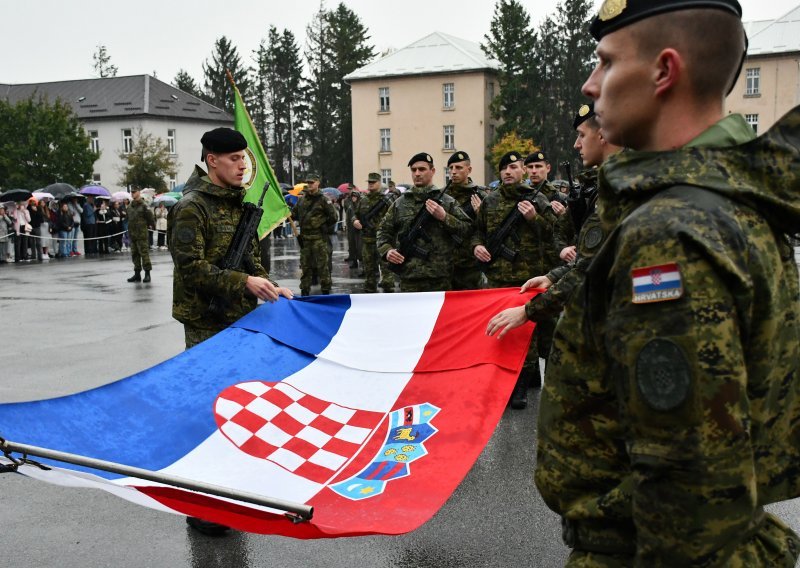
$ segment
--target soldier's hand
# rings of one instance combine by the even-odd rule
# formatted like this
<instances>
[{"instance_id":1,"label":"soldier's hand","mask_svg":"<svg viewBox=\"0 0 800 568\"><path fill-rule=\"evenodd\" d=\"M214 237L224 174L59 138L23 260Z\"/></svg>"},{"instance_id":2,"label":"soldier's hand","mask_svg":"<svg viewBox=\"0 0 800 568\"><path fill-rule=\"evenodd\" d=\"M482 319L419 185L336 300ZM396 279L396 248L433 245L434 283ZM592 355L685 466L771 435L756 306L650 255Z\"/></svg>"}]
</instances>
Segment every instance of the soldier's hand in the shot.
<instances>
[{"instance_id":1,"label":"soldier's hand","mask_svg":"<svg viewBox=\"0 0 800 568\"><path fill-rule=\"evenodd\" d=\"M444 208L433 200L428 199L425 204L427 210L433 217L439 221L444 221L446 216L446 212Z\"/></svg>"},{"instance_id":2,"label":"soldier's hand","mask_svg":"<svg viewBox=\"0 0 800 568\"><path fill-rule=\"evenodd\" d=\"M475 212L476 214L479 212L481 204L481 200L479 196L475 194L473 194L470 198L470 203L472 208Z\"/></svg>"},{"instance_id":3,"label":"soldier's hand","mask_svg":"<svg viewBox=\"0 0 800 568\"><path fill-rule=\"evenodd\" d=\"M567 209L563 204L558 201L552 201L551 203L551 207L554 213L558 216L560 216L566 213Z\"/></svg>"},{"instance_id":4,"label":"soldier's hand","mask_svg":"<svg viewBox=\"0 0 800 568\"><path fill-rule=\"evenodd\" d=\"M484 245L476 245L473 251L474 255L479 261L483 262L487 262L491 261L491 255Z\"/></svg>"},{"instance_id":5,"label":"soldier's hand","mask_svg":"<svg viewBox=\"0 0 800 568\"><path fill-rule=\"evenodd\" d=\"M386 260L394 264L398 264L398 265L403 263L405 259L403 255L399 253L396 249L391 249L387 252L386 256Z\"/></svg>"},{"instance_id":6,"label":"soldier's hand","mask_svg":"<svg viewBox=\"0 0 800 568\"><path fill-rule=\"evenodd\" d=\"M577 256L576 250L576 246L572 245L564 248L560 253L560 258L567 262L571 262L575 260Z\"/></svg>"},{"instance_id":7,"label":"soldier's hand","mask_svg":"<svg viewBox=\"0 0 800 568\"><path fill-rule=\"evenodd\" d=\"M509 308L500 312L491 319L486 330L486 335L491 336L497 334L497 339L502 339L507 332L524 324L528 321L525 311L525 306L519 306L517 307Z\"/></svg>"},{"instance_id":8,"label":"soldier's hand","mask_svg":"<svg viewBox=\"0 0 800 568\"><path fill-rule=\"evenodd\" d=\"M523 293L531 289L549 289L552 285L552 281L546 276L537 276L530 279L523 284L520 290L520 293Z\"/></svg>"},{"instance_id":9,"label":"soldier's hand","mask_svg":"<svg viewBox=\"0 0 800 568\"><path fill-rule=\"evenodd\" d=\"M352 224L355 229L360 230L363 228L363 227L359 220L357 219L355 219Z\"/></svg>"},{"instance_id":10,"label":"soldier's hand","mask_svg":"<svg viewBox=\"0 0 800 568\"><path fill-rule=\"evenodd\" d=\"M533 204L526 200L518 202L517 208L526 220L530 221L536 218L537 213Z\"/></svg>"},{"instance_id":11,"label":"soldier's hand","mask_svg":"<svg viewBox=\"0 0 800 568\"><path fill-rule=\"evenodd\" d=\"M265 278L254 276L248 276L246 283L246 290L255 297L264 301L273 302L277 300L279 295L278 288Z\"/></svg>"},{"instance_id":12,"label":"soldier's hand","mask_svg":"<svg viewBox=\"0 0 800 568\"><path fill-rule=\"evenodd\" d=\"M294 298L294 294L293 293L290 289L283 287L278 287L277 290L279 294L287 299L291 299L290 300Z\"/></svg>"}]
</instances>

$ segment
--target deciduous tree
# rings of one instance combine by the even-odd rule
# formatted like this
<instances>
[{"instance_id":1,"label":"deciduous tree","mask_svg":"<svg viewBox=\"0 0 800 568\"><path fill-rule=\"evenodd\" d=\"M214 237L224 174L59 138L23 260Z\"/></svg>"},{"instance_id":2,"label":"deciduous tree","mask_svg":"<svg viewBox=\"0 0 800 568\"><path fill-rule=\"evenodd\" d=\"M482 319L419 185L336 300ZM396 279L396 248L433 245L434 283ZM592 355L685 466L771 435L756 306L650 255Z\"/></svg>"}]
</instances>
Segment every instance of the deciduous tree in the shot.
<instances>
[{"instance_id":1,"label":"deciduous tree","mask_svg":"<svg viewBox=\"0 0 800 568\"><path fill-rule=\"evenodd\" d=\"M179 165L172 156L165 141L138 127L134 136L133 147L130 153L120 152L119 156L124 165L121 169L120 185L142 188L149 187L155 189L157 194L168 190L167 180L170 177L175 176Z\"/></svg>"}]
</instances>

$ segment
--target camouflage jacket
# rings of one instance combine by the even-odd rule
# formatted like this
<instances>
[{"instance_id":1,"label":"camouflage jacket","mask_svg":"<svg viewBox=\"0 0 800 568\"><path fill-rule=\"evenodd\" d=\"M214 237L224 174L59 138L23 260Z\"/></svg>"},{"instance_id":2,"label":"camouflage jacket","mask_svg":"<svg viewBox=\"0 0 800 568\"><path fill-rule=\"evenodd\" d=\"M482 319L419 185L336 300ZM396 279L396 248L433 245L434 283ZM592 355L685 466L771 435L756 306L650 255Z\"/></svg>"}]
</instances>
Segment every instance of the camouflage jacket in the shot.
<instances>
[{"instance_id":1,"label":"camouflage jacket","mask_svg":"<svg viewBox=\"0 0 800 568\"><path fill-rule=\"evenodd\" d=\"M132 238L147 238L147 232L148 228L153 228L155 224L154 216L152 211L145 203L142 199L131 201L127 209L128 221L128 230Z\"/></svg>"},{"instance_id":2,"label":"camouflage jacket","mask_svg":"<svg viewBox=\"0 0 800 568\"><path fill-rule=\"evenodd\" d=\"M369 192L369 193L362 197L356 205L354 213L354 218L359 220L362 225L361 234L362 238L371 239L375 240L377 237L377 231L383 218L388 211L392 202L390 198L384 195L379 191ZM378 202L384 203L383 207L378 209L376 213L369 219L369 227L365 224L368 213L376 206Z\"/></svg>"},{"instance_id":3,"label":"camouflage jacket","mask_svg":"<svg viewBox=\"0 0 800 568\"><path fill-rule=\"evenodd\" d=\"M512 235L508 236L505 241L506 246L519 252L512 263L501 257L494 259L492 263L483 268L491 287L518 286L534 275L544 274L553 267L552 253L553 245L553 229L556 218L549 201L541 192L535 197L537 215L531 222L522 219L518 222ZM509 186L503 185L496 191L489 194L484 201L477 216L474 235L471 240L471 248L480 245L486 245L488 239L502 224L506 217L524 197L537 191L524 184Z\"/></svg>"},{"instance_id":4,"label":"camouflage jacket","mask_svg":"<svg viewBox=\"0 0 800 568\"><path fill-rule=\"evenodd\" d=\"M335 225L338 219L337 211L320 190L316 194L304 193L292 210L292 217L297 220L300 226L301 233L304 238L320 238L331 234L331 230Z\"/></svg>"},{"instance_id":5,"label":"camouflage jacket","mask_svg":"<svg viewBox=\"0 0 800 568\"><path fill-rule=\"evenodd\" d=\"M600 223L611 233L589 269L584 285L572 295L557 326L541 398L536 483L548 506L576 525L604 527L595 531L609 545L629 546L637 565L722 566L762 516L761 506L800 495L800 296L797 267L786 235L800 226L800 182L797 178L800 114L798 107L757 140L740 115L729 115L685 147L669 152L624 152L611 157L600 171ZM664 288L658 274L665 271L680 275ZM633 283L632 270L648 268L650 276Z\"/></svg>"},{"instance_id":6,"label":"camouflage jacket","mask_svg":"<svg viewBox=\"0 0 800 568\"><path fill-rule=\"evenodd\" d=\"M415 256L406 260L403 265L402 279L411 281L440 280L451 278L453 269L454 243L452 235L465 236L469 229L469 220L453 198L446 194L441 199L441 204L447 213L443 222L431 218L425 228L426 237L420 238L416 243L430 254L427 260ZM378 231L377 240L379 253L383 258L389 250L398 246L400 237L408 230L417 214L428 199L438 199L442 191L433 186L419 188L415 187L407 191L394 201L383 219Z\"/></svg>"},{"instance_id":7,"label":"camouflage jacket","mask_svg":"<svg viewBox=\"0 0 800 568\"><path fill-rule=\"evenodd\" d=\"M167 239L174 263L173 280L173 317L184 324L203 329L223 329L255 308L257 304L257 299L246 293L245 285L248 275L269 278L260 261L260 248L255 237L246 259L244 271L222 270L218 267L227 251L241 216L244 190L237 188L224 188L213 184L204 171L197 166L184 187L182 199L172 207L168 217ZM217 295L228 302L223 321L215 319L207 312L211 299Z\"/></svg>"},{"instance_id":8,"label":"camouflage jacket","mask_svg":"<svg viewBox=\"0 0 800 568\"><path fill-rule=\"evenodd\" d=\"M475 223L477 215L471 204L471 199L472 195L477 195L483 203L487 195L486 188L477 185L469 178L467 183L463 185L451 184L448 193L456 202L465 214L470 220L470 227L466 238L456 238L456 243L457 257L454 262L457 267L468 268L474 267L476 263L471 244L472 235L475 229Z\"/></svg>"}]
</instances>

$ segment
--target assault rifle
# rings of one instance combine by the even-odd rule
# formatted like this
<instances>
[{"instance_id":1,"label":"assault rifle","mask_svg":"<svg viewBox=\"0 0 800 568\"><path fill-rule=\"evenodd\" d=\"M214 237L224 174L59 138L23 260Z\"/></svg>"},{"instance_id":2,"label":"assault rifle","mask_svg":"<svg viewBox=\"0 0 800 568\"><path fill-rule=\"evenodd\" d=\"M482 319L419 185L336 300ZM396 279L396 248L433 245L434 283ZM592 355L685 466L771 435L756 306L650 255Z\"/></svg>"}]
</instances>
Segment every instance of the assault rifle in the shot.
<instances>
[{"instance_id":1,"label":"assault rifle","mask_svg":"<svg viewBox=\"0 0 800 568\"><path fill-rule=\"evenodd\" d=\"M367 231L375 230L377 228L372 223L372 218L379 213L380 210L388 207L389 205L382 195L377 201L376 204L371 207L363 217L358 219L362 226L362 230Z\"/></svg>"},{"instance_id":2,"label":"assault rifle","mask_svg":"<svg viewBox=\"0 0 800 568\"><path fill-rule=\"evenodd\" d=\"M231 270L250 273L255 271L254 261L251 256L246 254L257 231L263 212L262 204L271 183L267 181L264 186L257 204L247 202L243 204L243 210L231 241L225 255L217 266L222 270ZM223 319L225 311L230 303L228 299L220 296L214 296L211 300L208 311L212 316L218 319Z\"/></svg>"},{"instance_id":3,"label":"assault rifle","mask_svg":"<svg viewBox=\"0 0 800 568\"><path fill-rule=\"evenodd\" d=\"M487 267L493 263L498 257L501 257L512 263L518 255L518 251L511 248L505 245L505 241L510 235L514 235L517 242L520 240L516 233L516 226L524 217L515 204L503 220L498 229L488 236L486 245L485 245L491 257L488 262L479 261L480 265ZM528 201L535 206L535 200L544 185L543 181L533 194L527 194L521 197L520 201Z\"/></svg>"},{"instance_id":4,"label":"assault rifle","mask_svg":"<svg viewBox=\"0 0 800 568\"><path fill-rule=\"evenodd\" d=\"M580 233L581 228L586 216L586 212L587 206L585 197L582 193L580 184L574 182L571 165L570 161L566 161L561 164L569 184L569 196L568 201L569 211L572 219L576 234Z\"/></svg>"},{"instance_id":5,"label":"assault rifle","mask_svg":"<svg viewBox=\"0 0 800 568\"><path fill-rule=\"evenodd\" d=\"M430 242L431 238L426 229L427 224L433 217L427 210L424 202L420 209L415 216L409 228L406 232L399 236L397 250L405 259L402 264L395 264L391 262L387 262L388 268L393 272L399 275L403 272L406 261L416 256L427 261L430 255L430 251L418 245L417 242L421 237L425 242ZM441 205L441 200L449 188L451 183L449 180L444 189L441 190L437 198L432 200Z\"/></svg>"}]
</instances>

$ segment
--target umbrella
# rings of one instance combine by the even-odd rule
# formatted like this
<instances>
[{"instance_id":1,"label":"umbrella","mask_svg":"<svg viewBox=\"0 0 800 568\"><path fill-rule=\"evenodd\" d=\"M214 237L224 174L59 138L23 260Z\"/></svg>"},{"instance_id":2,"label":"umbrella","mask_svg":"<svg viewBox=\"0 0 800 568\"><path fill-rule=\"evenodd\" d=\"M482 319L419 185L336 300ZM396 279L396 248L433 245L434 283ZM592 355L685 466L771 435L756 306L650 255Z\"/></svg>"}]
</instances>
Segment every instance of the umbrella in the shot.
<instances>
[{"instance_id":1,"label":"umbrella","mask_svg":"<svg viewBox=\"0 0 800 568\"><path fill-rule=\"evenodd\" d=\"M337 189L342 193L347 193L349 192L351 188L351 184L346 182L339 185Z\"/></svg>"},{"instance_id":2,"label":"umbrella","mask_svg":"<svg viewBox=\"0 0 800 568\"><path fill-rule=\"evenodd\" d=\"M177 184L172 191L173 192L181 193L182 195L182 192L185 186L185 183L180 183L182 184Z\"/></svg>"},{"instance_id":3,"label":"umbrella","mask_svg":"<svg viewBox=\"0 0 800 568\"><path fill-rule=\"evenodd\" d=\"M43 191L39 190L32 193L32 196L38 200L49 199L54 199L55 197L54 195L48 192Z\"/></svg>"},{"instance_id":4,"label":"umbrella","mask_svg":"<svg viewBox=\"0 0 800 568\"><path fill-rule=\"evenodd\" d=\"M290 206L294 206L297 202L298 201L298 197L294 195L289 194L285 194L287 195L284 195L285 202Z\"/></svg>"},{"instance_id":5,"label":"umbrella","mask_svg":"<svg viewBox=\"0 0 800 568\"><path fill-rule=\"evenodd\" d=\"M117 191L111 195L111 200L113 201L117 201L132 200L131 194L126 191Z\"/></svg>"},{"instance_id":6,"label":"umbrella","mask_svg":"<svg viewBox=\"0 0 800 568\"><path fill-rule=\"evenodd\" d=\"M327 187L322 189L322 192L326 195L332 198L337 198L341 196L341 192L339 189L332 187Z\"/></svg>"},{"instance_id":7,"label":"umbrella","mask_svg":"<svg viewBox=\"0 0 800 568\"><path fill-rule=\"evenodd\" d=\"M28 190L24 189L13 189L3 192L0 196L0 201L11 201L15 202L26 201L32 196L32 192Z\"/></svg>"},{"instance_id":8,"label":"umbrella","mask_svg":"<svg viewBox=\"0 0 800 568\"><path fill-rule=\"evenodd\" d=\"M75 191L61 196L58 199L62 201L72 198L86 199L86 196Z\"/></svg>"},{"instance_id":9,"label":"umbrella","mask_svg":"<svg viewBox=\"0 0 800 568\"><path fill-rule=\"evenodd\" d=\"M307 184L303 183L297 183L290 191L289 189L289 194L297 196L306 188Z\"/></svg>"},{"instance_id":10,"label":"umbrella","mask_svg":"<svg viewBox=\"0 0 800 568\"><path fill-rule=\"evenodd\" d=\"M70 184L64 183L54 183L44 188L45 191L51 194L56 198L61 198L68 194L76 192L76 188Z\"/></svg>"},{"instance_id":11,"label":"umbrella","mask_svg":"<svg viewBox=\"0 0 800 568\"><path fill-rule=\"evenodd\" d=\"M88 185L81 188L79 192L84 195L90 196L101 197L111 197L111 193L105 187L98 185Z\"/></svg>"},{"instance_id":12,"label":"umbrella","mask_svg":"<svg viewBox=\"0 0 800 568\"><path fill-rule=\"evenodd\" d=\"M170 197L176 200L180 200L183 196L182 192L173 191L172 192L168 192L161 194L158 196L156 196L156 198L160 196Z\"/></svg>"},{"instance_id":13,"label":"umbrella","mask_svg":"<svg viewBox=\"0 0 800 568\"><path fill-rule=\"evenodd\" d=\"M153 205L157 205L161 203L164 203L166 207L170 207L176 204L178 200L174 197L166 194L162 194L155 197L153 201Z\"/></svg>"},{"instance_id":14,"label":"umbrella","mask_svg":"<svg viewBox=\"0 0 800 568\"><path fill-rule=\"evenodd\" d=\"M287 191L292 189L292 187L290 184L283 182L281 183L279 183L279 188L280 186L281 190L285 190Z\"/></svg>"}]
</instances>

